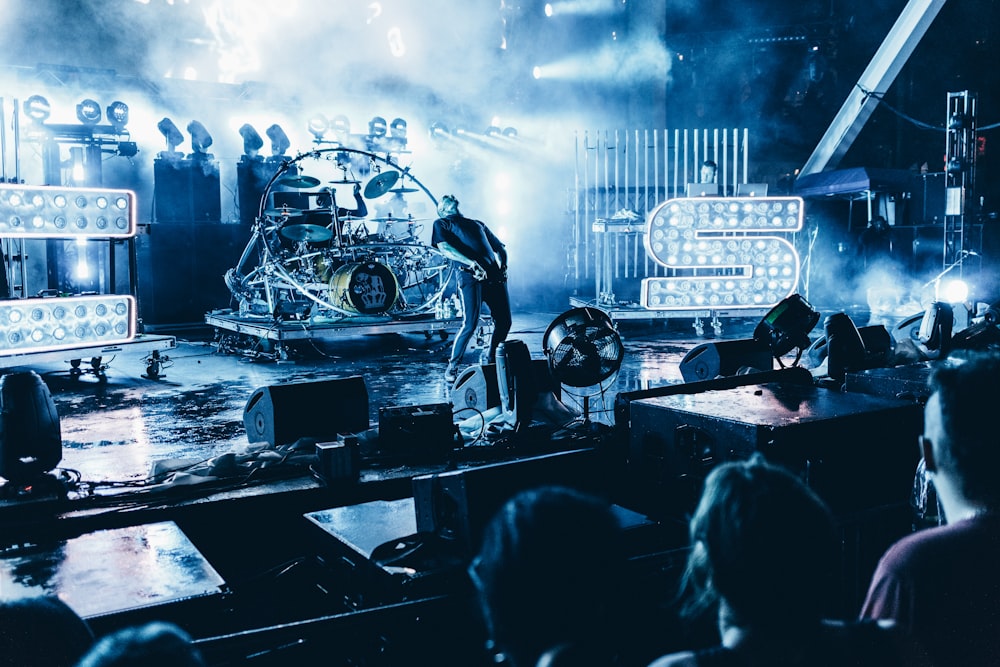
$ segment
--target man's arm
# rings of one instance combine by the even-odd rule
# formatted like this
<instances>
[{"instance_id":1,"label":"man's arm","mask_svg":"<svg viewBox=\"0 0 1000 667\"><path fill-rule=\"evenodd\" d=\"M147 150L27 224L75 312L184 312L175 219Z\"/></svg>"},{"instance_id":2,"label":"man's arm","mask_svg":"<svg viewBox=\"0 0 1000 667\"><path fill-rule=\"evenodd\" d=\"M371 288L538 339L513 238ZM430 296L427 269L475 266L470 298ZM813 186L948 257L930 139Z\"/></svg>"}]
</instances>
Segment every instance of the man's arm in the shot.
<instances>
[{"instance_id":1,"label":"man's arm","mask_svg":"<svg viewBox=\"0 0 1000 667\"><path fill-rule=\"evenodd\" d=\"M476 280L484 280L486 277L486 271L479 263L467 257L446 241L440 241L436 246L441 254L465 266L469 267Z\"/></svg>"}]
</instances>

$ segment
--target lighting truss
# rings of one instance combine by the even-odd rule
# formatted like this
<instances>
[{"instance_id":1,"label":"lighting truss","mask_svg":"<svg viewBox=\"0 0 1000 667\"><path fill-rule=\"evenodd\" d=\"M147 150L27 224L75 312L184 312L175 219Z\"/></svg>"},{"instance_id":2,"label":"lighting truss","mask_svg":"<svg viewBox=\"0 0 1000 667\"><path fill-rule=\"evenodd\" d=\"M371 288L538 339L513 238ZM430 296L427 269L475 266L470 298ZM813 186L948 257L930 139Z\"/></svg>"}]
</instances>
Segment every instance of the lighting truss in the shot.
<instances>
[{"instance_id":1,"label":"lighting truss","mask_svg":"<svg viewBox=\"0 0 1000 667\"><path fill-rule=\"evenodd\" d=\"M770 307L795 292L799 276L799 256L789 238L790 234L801 230L803 222L803 200L798 197L700 197L667 200L652 211L647 220L645 242L648 255L666 269L667 277L646 278L642 281L640 301L644 308L652 310L685 310L695 308L720 308L731 309Z\"/></svg>"},{"instance_id":2,"label":"lighting truss","mask_svg":"<svg viewBox=\"0 0 1000 667\"><path fill-rule=\"evenodd\" d=\"M136 216L135 195L132 191L95 188L71 188L52 186L30 186L15 184L0 184L0 237L57 238L130 238L136 234Z\"/></svg>"},{"instance_id":3,"label":"lighting truss","mask_svg":"<svg viewBox=\"0 0 1000 667\"><path fill-rule=\"evenodd\" d=\"M36 298L0 301L0 356L33 352L43 352L77 348L90 345L113 345L130 341L136 335L136 307L134 298L129 295L90 295L84 296Z\"/></svg>"}]
</instances>

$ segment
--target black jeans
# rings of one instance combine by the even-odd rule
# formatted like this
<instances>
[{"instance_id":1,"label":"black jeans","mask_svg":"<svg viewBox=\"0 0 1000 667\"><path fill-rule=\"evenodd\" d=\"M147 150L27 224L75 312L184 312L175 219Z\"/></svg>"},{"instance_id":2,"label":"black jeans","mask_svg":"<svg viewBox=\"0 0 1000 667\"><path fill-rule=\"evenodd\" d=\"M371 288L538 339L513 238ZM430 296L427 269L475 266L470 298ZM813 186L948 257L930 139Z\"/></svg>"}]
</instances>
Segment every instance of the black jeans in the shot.
<instances>
[{"instance_id":1,"label":"black jeans","mask_svg":"<svg viewBox=\"0 0 1000 667\"><path fill-rule=\"evenodd\" d=\"M508 290L505 282L494 281L482 282L474 281L460 287L463 304L463 323L455 338L449 364L456 367L461 362L469 342L479 323L483 303L488 306L490 314L494 322L494 328L489 347L489 359L491 364L495 360L496 350L500 342L504 341L510 330L512 321Z\"/></svg>"}]
</instances>

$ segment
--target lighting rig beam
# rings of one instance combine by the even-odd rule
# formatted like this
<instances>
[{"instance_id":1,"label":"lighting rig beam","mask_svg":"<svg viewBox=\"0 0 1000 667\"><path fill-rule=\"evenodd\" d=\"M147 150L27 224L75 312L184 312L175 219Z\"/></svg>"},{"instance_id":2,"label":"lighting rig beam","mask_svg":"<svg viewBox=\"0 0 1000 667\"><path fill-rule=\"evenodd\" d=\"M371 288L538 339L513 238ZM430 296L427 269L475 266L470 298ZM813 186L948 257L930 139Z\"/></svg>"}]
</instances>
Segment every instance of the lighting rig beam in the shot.
<instances>
[{"instance_id":1,"label":"lighting rig beam","mask_svg":"<svg viewBox=\"0 0 1000 667\"><path fill-rule=\"evenodd\" d=\"M84 296L35 298L0 301L0 356L72 349L90 345L112 345L128 342L136 336L136 306L134 298L129 295L90 295Z\"/></svg>"}]
</instances>

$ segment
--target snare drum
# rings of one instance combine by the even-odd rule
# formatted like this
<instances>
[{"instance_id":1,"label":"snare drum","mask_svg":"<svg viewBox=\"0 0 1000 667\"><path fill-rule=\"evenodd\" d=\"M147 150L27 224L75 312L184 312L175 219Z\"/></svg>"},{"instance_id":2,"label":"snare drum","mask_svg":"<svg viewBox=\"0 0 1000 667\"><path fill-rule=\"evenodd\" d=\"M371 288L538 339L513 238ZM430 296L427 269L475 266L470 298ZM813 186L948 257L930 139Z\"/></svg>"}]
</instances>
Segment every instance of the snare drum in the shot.
<instances>
[{"instance_id":1,"label":"snare drum","mask_svg":"<svg viewBox=\"0 0 1000 667\"><path fill-rule=\"evenodd\" d=\"M378 262L346 264L338 268L330 278L329 289L331 303L341 309L352 313L365 314L379 314L388 311L397 301L399 290L397 279L389 267Z\"/></svg>"}]
</instances>

